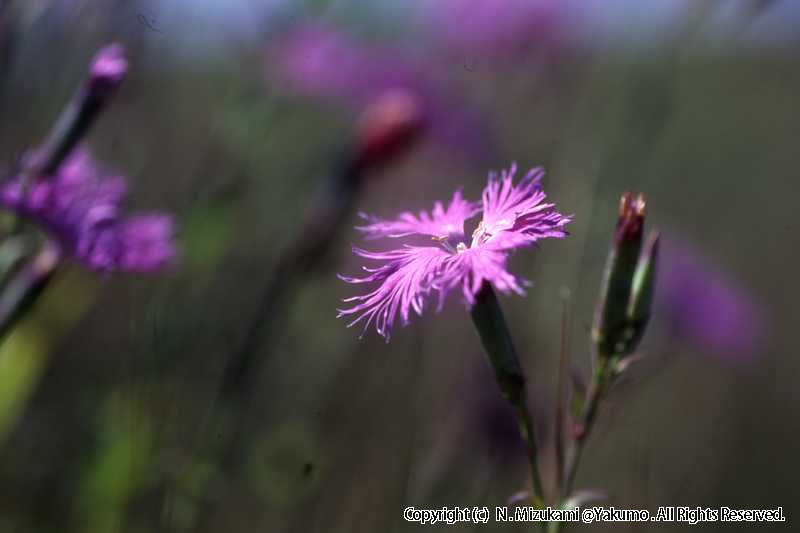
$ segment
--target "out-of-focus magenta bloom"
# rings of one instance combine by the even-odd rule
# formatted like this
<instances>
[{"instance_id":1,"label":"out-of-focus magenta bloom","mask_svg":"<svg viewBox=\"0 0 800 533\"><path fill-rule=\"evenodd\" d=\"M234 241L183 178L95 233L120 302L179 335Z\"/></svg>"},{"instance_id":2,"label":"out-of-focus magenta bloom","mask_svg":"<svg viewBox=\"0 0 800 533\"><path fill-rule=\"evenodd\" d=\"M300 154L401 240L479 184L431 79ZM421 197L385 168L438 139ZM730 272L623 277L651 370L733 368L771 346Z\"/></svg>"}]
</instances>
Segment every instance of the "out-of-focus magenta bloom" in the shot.
<instances>
[{"instance_id":1,"label":"out-of-focus magenta bloom","mask_svg":"<svg viewBox=\"0 0 800 533\"><path fill-rule=\"evenodd\" d=\"M668 320L675 336L695 345L709 355L728 362L745 362L758 356L759 342L764 332L764 311L746 289L732 280L708 259L688 245L673 238L665 240L660 261L656 290L656 316L663 316Z\"/></svg>"},{"instance_id":2,"label":"out-of-focus magenta bloom","mask_svg":"<svg viewBox=\"0 0 800 533\"><path fill-rule=\"evenodd\" d=\"M336 105L342 104L359 113L387 93L401 91L410 94L420 105L420 111L427 129L434 139L450 148L474 155L487 152L490 145L486 126L456 95L455 91L445 91L428 74L426 69L409 54L402 51L360 43L331 28L319 24L300 27L290 32L279 41L268 56L268 72L289 90Z\"/></svg>"},{"instance_id":3,"label":"out-of-focus magenta bloom","mask_svg":"<svg viewBox=\"0 0 800 533\"><path fill-rule=\"evenodd\" d=\"M89 83L94 91L107 90L115 87L121 83L127 73L128 67L128 63L125 54L124 46L114 43L103 48L97 53L92 62L90 69Z\"/></svg>"},{"instance_id":4,"label":"out-of-focus magenta bloom","mask_svg":"<svg viewBox=\"0 0 800 533\"><path fill-rule=\"evenodd\" d=\"M557 2L553 0L425 0L426 17L436 40L446 47L460 53L505 57L510 53L522 51L534 45L552 42L558 35L561 17Z\"/></svg>"},{"instance_id":5,"label":"out-of-focus magenta bloom","mask_svg":"<svg viewBox=\"0 0 800 533\"><path fill-rule=\"evenodd\" d=\"M368 274L362 278L339 276L348 283L379 283L378 287L371 292L343 300L354 304L351 308L339 310L339 316L356 315L350 326L364 321L364 331L374 321L377 332L388 340L398 312L404 325L408 323L411 309L421 316L427 296L434 291L438 292L440 309L447 293L458 286L469 305L485 281L501 292L523 294L525 282L508 271L506 265L509 253L517 248L528 246L543 238L550 237L563 238L566 234L564 227L572 219L557 212L552 203L547 203L540 182L544 172L538 168L532 169L517 185L512 184L517 165L499 175L491 173L480 203L469 202L457 191L447 207L437 201L431 213L423 211L418 215L408 212L401 213L395 220L385 220L363 215L369 224L358 228L368 238L392 237L397 238L419 235L432 237L438 246L418 246L407 244L387 252L372 252L354 247L355 255L381 263L376 267L363 267ZM465 234L464 223L482 211L482 219L469 239Z\"/></svg>"},{"instance_id":6,"label":"out-of-focus magenta bloom","mask_svg":"<svg viewBox=\"0 0 800 533\"><path fill-rule=\"evenodd\" d=\"M412 67L401 54L379 48L363 46L341 33L322 25L317 24L298 27L283 38L270 56L268 68L277 67L275 74L291 88L306 95L337 101L344 100L358 107L364 107L385 92L395 89L409 87L418 83Z\"/></svg>"},{"instance_id":7,"label":"out-of-focus magenta bloom","mask_svg":"<svg viewBox=\"0 0 800 533\"><path fill-rule=\"evenodd\" d=\"M105 176L92 160L86 151L78 149L64 162L54 176L28 184L27 188L17 179L0 184L0 205L40 225L53 239L62 254L71 256L92 270L107 272L115 271L144 273L160 270L168 264L175 252L173 241L173 222L170 216L158 212L123 216L122 205L127 189L123 178Z\"/></svg>"}]
</instances>

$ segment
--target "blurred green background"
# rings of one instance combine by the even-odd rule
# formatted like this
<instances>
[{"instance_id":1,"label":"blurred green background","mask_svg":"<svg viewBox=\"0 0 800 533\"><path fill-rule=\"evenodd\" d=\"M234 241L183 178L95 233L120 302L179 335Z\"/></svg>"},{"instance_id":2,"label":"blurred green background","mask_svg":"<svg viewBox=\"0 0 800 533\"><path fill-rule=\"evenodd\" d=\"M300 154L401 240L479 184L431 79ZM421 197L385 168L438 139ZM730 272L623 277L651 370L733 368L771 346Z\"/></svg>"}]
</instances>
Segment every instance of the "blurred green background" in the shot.
<instances>
[{"instance_id":1,"label":"blurred green background","mask_svg":"<svg viewBox=\"0 0 800 533\"><path fill-rule=\"evenodd\" d=\"M670 21L625 19L626 2L615 2L603 16L619 24L586 26L598 4L570 2L574 15L556 41L511 57L452 56L420 43L419 18L397 2L233 2L226 8L206 2L70 1L0 2L0 160L4 169L41 139L80 81L94 52L109 40L127 45L132 68L122 90L89 136L94 155L132 181L132 207L173 211L180 224L181 262L172 272L154 278L97 277L75 266L62 273L31 314L0 347L0 531L287 531L364 532L421 530L403 520L403 508L498 506L526 485L527 469L510 414L499 398L464 307L452 296L443 312L415 319L387 344L372 331L362 338L334 316L340 300L354 292L334 275L358 269L349 244L358 242L355 212L330 249L329 261L301 281L278 311L282 322L258 350L257 394L231 411L218 398L224 366L241 341L280 255L299 235L312 198L351 141L357 110L290 91L268 75L267 49L293 24L319 20L381 47L427 54L433 77L446 81L458 106L468 106L481 116L493 149L469 158L426 137L390 166L369 174L356 208L384 216L428 207L458 187L477 198L489 169L543 164L546 191L563 212L576 214L569 238L515 255L514 270L535 283L526 298L502 298L527 373L547 458L552 457L550 423L563 308L569 307L569 351L578 368L587 369L588 331L621 191L643 191L648 197L648 226L685 241L753 301L762 329L745 363L703 348L657 315L640 348L646 360L614 391L590 441L577 486L606 492L604 505L655 510L660 506L784 508L788 529L798 518L798 380L796 207L800 77L796 10L774 16L784 2L699 2L679 8ZM597 524L569 529L673 531L675 524ZM423 526L427 529L524 531L524 524ZM237 469L227 469L220 451L239 425ZM692 526L701 531L728 531L728 523Z\"/></svg>"}]
</instances>

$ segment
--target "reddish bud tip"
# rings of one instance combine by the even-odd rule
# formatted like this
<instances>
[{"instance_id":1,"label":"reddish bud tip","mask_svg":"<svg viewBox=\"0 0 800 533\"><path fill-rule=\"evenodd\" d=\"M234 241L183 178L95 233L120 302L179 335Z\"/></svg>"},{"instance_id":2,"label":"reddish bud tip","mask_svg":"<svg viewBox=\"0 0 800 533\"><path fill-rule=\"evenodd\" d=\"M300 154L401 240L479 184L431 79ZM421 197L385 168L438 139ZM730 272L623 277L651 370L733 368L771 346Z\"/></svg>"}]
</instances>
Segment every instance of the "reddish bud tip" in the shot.
<instances>
[{"instance_id":1,"label":"reddish bud tip","mask_svg":"<svg viewBox=\"0 0 800 533\"><path fill-rule=\"evenodd\" d=\"M402 90L394 90L384 94L367 108L360 118L357 128L357 155L359 164L362 168L382 165L409 148L422 129L423 121L421 106L417 97L408 91Z\"/></svg>"},{"instance_id":2,"label":"reddish bud tip","mask_svg":"<svg viewBox=\"0 0 800 533\"><path fill-rule=\"evenodd\" d=\"M629 191L622 195L620 200L619 215L615 239L617 244L632 240L641 241L644 223L646 208L646 202L643 194L638 194L635 198Z\"/></svg>"}]
</instances>

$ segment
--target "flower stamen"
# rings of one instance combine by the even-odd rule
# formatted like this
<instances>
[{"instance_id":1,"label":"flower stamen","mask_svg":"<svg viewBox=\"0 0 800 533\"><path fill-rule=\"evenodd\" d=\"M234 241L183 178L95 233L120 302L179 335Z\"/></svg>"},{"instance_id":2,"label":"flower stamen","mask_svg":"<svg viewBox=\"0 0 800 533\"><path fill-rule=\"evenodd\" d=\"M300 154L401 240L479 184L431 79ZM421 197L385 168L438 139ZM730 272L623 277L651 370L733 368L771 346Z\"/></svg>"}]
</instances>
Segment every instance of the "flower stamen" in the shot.
<instances>
[{"instance_id":1,"label":"flower stamen","mask_svg":"<svg viewBox=\"0 0 800 533\"><path fill-rule=\"evenodd\" d=\"M446 250L451 253L455 254L457 252L449 242L450 237L446 235L444 236L432 236L432 240L437 242Z\"/></svg>"}]
</instances>

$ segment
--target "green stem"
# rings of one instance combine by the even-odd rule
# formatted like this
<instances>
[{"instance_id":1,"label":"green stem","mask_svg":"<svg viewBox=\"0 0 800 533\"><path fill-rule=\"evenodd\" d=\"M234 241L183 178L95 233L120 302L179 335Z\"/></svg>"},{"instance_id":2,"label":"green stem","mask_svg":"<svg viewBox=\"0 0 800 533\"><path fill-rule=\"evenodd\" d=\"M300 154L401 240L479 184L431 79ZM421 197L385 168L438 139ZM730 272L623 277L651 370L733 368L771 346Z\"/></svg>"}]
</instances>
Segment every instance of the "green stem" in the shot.
<instances>
[{"instance_id":1,"label":"green stem","mask_svg":"<svg viewBox=\"0 0 800 533\"><path fill-rule=\"evenodd\" d=\"M599 406L606 393L611 378L608 373L609 358L605 357L599 357L599 364L595 372L587 394L579 420L580 432L575 436L571 455L567 463L566 470L563 476L564 482L561 489L559 506L563 506L568 497L572 493L581 458L589 435L596 419ZM547 533L560 533L565 522L549 522L546 527Z\"/></svg>"},{"instance_id":2,"label":"green stem","mask_svg":"<svg viewBox=\"0 0 800 533\"><path fill-rule=\"evenodd\" d=\"M561 337L556 390L556 397L554 417L555 472L556 476L555 487L555 494L560 495L564 481L565 461L564 428L564 421L567 409L566 405L567 399L566 393L567 387L566 381L569 370L568 351L568 304L566 295L563 299L563 305L561 325Z\"/></svg>"},{"instance_id":3,"label":"green stem","mask_svg":"<svg viewBox=\"0 0 800 533\"><path fill-rule=\"evenodd\" d=\"M512 406L519 421L521 433L526 445L528 457L530 464L534 504L541 508L544 504L544 492L538 465L538 451L535 430L534 419L529 409L526 395L525 380L513 342L497 298L490 284L484 283L475 298L475 302L471 310L471 316L478 332L485 351L503 395Z\"/></svg>"},{"instance_id":4,"label":"green stem","mask_svg":"<svg viewBox=\"0 0 800 533\"><path fill-rule=\"evenodd\" d=\"M56 250L50 245L46 246L19 272L8 282L0 295L0 342L4 339L7 334L35 303L45 287L52 278L60 262L60 257Z\"/></svg>"},{"instance_id":5,"label":"green stem","mask_svg":"<svg viewBox=\"0 0 800 533\"><path fill-rule=\"evenodd\" d=\"M533 498L535 506L542 508L544 507L544 493L540 474L538 466L538 455L533 418L527 405L527 401L523 398L519 404L514 406L520 425L520 430L526 445L527 453L531 471L531 477L533 489Z\"/></svg>"},{"instance_id":6,"label":"green stem","mask_svg":"<svg viewBox=\"0 0 800 533\"><path fill-rule=\"evenodd\" d=\"M562 498L567 498L572 492L581 457L590 433L594 424L600 403L604 397L607 389L609 379L607 369L608 357L599 357L600 362L590 386L579 422L580 431L575 437L575 442L571 459L568 464L564 485L562 491Z\"/></svg>"}]
</instances>

